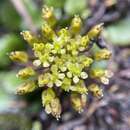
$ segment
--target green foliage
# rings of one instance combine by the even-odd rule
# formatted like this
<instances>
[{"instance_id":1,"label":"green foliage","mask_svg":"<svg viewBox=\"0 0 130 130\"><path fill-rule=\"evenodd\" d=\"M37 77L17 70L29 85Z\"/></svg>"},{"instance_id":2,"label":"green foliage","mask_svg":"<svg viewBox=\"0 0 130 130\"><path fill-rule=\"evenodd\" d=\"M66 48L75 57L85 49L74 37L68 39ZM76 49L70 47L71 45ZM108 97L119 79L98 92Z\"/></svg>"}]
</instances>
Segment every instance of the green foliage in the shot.
<instances>
[{"instance_id":1,"label":"green foliage","mask_svg":"<svg viewBox=\"0 0 130 130\"><path fill-rule=\"evenodd\" d=\"M100 61L109 59L111 55L110 51L106 49L102 49L98 51L93 53L89 53L90 51L90 43L94 39L98 38L102 30L102 24L97 25L92 28L88 33L82 36L80 33L82 26L82 21L78 15L75 15L71 22L70 26L66 28L62 28L58 30L55 27L57 20L54 13L52 8L45 6L42 11L44 20L43 26L41 28L41 33L38 37L28 31L25 31L21 33L26 41L28 42L31 47L34 55L32 59L27 53L20 51L15 51L10 53L10 58L14 61L21 63L26 63L26 67L18 72L17 76L25 80L25 83L21 85L17 90L17 94L25 94L34 91L39 87L43 89L42 96L42 103L45 108L46 113L51 114L59 120L60 115L62 111L62 107L60 101L60 97L57 96L63 91L69 92L71 96L72 105L74 109L80 112L82 111L87 101L86 97L88 92L92 92L94 96L99 98L103 96L102 90L99 86L93 83L87 86L86 87L85 81L87 78L91 78L105 84L109 84L109 78L113 75L109 71L100 69L100 68L91 69L91 65L96 61L100 62ZM84 53L88 51L88 54Z\"/></svg>"},{"instance_id":2,"label":"green foliage","mask_svg":"<svg viewBox=\"0 0 130 130\"><path fill-rule=\"evenodd\" d=\"M64 7L64 2L65 4L66 0L54 0L56 1L52 0L44 0L44 3L49 6L54 6L52 7L59 8Z\"/></svg>"},{"instance_id":3,"label":"green foliage","mask_svg":"<svg viewBox=\"0 0 130 130\"><path fill-rule=\"evenodd\" d=\"M0 21L3 25L9 29L11 29L15 30L21 26L21 19L19 15L16 11L13 6L10 2L6 0L6 1L1 2L0 7Z\"/></svg>"},{"instance_id":4,"label":"green foliage","mask_svg":"<svg viewBox=\"0 0 130 130\"><path fill-rule=\"evenodd\" d=\"M126 18L122 20L115 24L109 26L104 30L104 34L107 40L111 42L110 43L114 44L115 45L125 46L126 45L130 45L130 24L129 26L130 22L130 18Z\"/></svg>"},{"instance_id":5,"label":"green foliage","mask_svg":"<svg viewBox=\"0 0 130 130\"><path fill-rule=\"evenodd\" d=\"M87 0L66 0L65 7L64 7L67 14L71 15L80 14L85 10L87 4Z\"/></svg>"},{"instance_id":6,"label":"green foliage","mask_svg":"<svg viewBox=\"0 0 130 130\"><path fill-rule=\"evenodd\" d=\"M8 56L9 53L14 50L18 50L25 49L25 45L24 45L19 37L19 36L13 34L9 34L7 35L3 35L0 39L0 68L4 68L8 66L10 64L10 60Z\"/></svg>"},{"instance_id":7,"label":"green foliage","mask_svg":"<svg viewBox=\"0 0 130 130\"><path fill-rule=\"evenodd\" d=\"M31 130L32 124L30 119L26 116L17 112L18 113L4 112L2 113L0 113L0 129L3 130L17 130L15 129L20 130ZM5 124L6 121L6 126Z\"/></svg>"},{"instance_id":8,"label":"green foliage","mask_svg":"<svg viewBox=\"0 0 130 130\"><path fill-rule=\"evenodd\" d=\"M21 29L19 30L27 28L26 23L25 25L25 21L22 21L22 18L16 10L15 8L11 2L7 0L3 1L0 4L0 23L6 28L10 31L11 30L16 30ZM41 25L42 20L40 19L41 13L36 5L33 0L24 0L22 1L34 24L34 26L38 27L38 29Z\"/></svg>"},{"instance_id":9,"label":"green foliage","mask_svg":"<svg viewBox=\"0 0 130 130\"><path fill-rule=\"evenodd\" d=\"M13 101L14 96L11 94L14 94L18 85L23 82L19 79L17 78L16 77L16 72L11 71L9 72L1 72L0 75L0 84L1 82L0 89L1 87L0 92L0 103L1 101L0 106L0 111L2 110L6 110L8 107L9 109L9 107L11 103L11 101Z\"/></svg>"},{"instance_id":10,"label":"green foliage","mask_svg":"<svg viewBox=\"0 0 130 130\"><path fill-rule=\"evenodd\" d=\"M42 123L41 125L40 121L35 121L32 126L32 130L42 130Z\"/></svg>"}]
</instances>

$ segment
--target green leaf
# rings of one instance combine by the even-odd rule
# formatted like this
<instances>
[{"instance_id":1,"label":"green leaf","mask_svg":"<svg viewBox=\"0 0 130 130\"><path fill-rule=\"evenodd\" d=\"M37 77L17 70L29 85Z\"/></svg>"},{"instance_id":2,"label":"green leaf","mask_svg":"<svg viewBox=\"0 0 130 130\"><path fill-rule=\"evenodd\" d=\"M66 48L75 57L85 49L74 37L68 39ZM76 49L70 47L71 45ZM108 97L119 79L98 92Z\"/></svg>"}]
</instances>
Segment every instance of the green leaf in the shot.
<instances>
[{"instance_id":1,"label":"green leaf","mask_svg":"<svg viewBox=\"0 0 130 130\"><path fill-rule=\"evenodd\" d=\"M21 81L20 79L16 77L16 72L12 71L8 72L2 72L4 71L0 72L0 76L1 88L3 88L5 92L7 92L9 94L15 94L16 89L18 86L18 85L22 83L22 79Z\"/></svg>"},{"instance_id":2,"label":"green leaf","mask_svg":"<svg viewBox=\"0 0 130 130\"><path fill-rule=\"evenodd\" d=\"M10 106L13 101L15 96L16 96L15 93L16 89L18 86L22 81L17 78L16 77L16 72L12 71L10 72L6 72L2 71L4 72L0 72L0 111L4 110L8 110Z\"/></svg>"},{"instance_id":3,"label":"green leaf","mask_svg":"<svg viewBox=\"0 0 130 130\"><path fill-rule=\"evenodd\" d=\"M44 3L49 6L53 6L55 8L62 8L63 7L66 0L44 0Z\"/></svg>"},{"instance_id":4,"label":"green leaf","mask_svg":"<svg viewBox=\"0 0 130 130\"><path fill-rule=\"evenodd\" d=\"M2 1L0 5L0 20L3 25L9 29L7 30L12 29L10 30L15 30L19 28L21 24L21 18L17 12L16 11L12 4L11 5L10 1Z\"/></svg>"},{"instance_id":5,"label":"green leaf","mask_svg":"<svg viewBox=\"0 0 130 130\"><path fill-rule=\"evenodd\" d=\"M1 37L0 38L0 68L4 68L8 66L10 63L10 62L9 58L7 54L11 52L11 51L25 49L25 46L23 42L22 44L22 40L17 35L11 34L7 34L9 35L4 35Z\"/></svg>"},{"instance_id":6,"label":"green leaf","mask_svg":"<svg viewBox=\"0 0 130 130\"><path fill-rule=\"evenodd\" d=\"M40 122L39 121L35 121L32 126L32 130L42 130L42 126Z\"/></svg>"},{"instance_id":7,"label":"green leaf","mask_svg":"<svg viewBox=\"0 0 130 130\"><path fill-rule=\"evenodd\" d=\"M100 62L96 61L92 64L91 68L94 69L95 68L99 68L106 69L108 64L108 61L103 61L105 60L101 61Z\"/></svg>"},{"instance_id":8,"label":"green leaf","mask_svg":"<svg viewBox=\"0 0 130 130\"><path fill-rule=\"evenodd\" d=\"M85 0L67 0L65 4L65 12L69 14L69 15L80 14L85 10L87 3L87 1Z\"/></svg>"},{"instance_id":9,"label":"green leaf","mask_svg":"<svg viewBox=\"0 0 130 130\"><path fill-rule=\"evenodd\" d=\"M105 29L103 35L104 33L105 38L111 43L115 45L125 46L126 45L130 45L130 18L126 18L121 21L119 21L119 22L109 26Z\"/></svg>"},{"instance_id":10,"label":"green leaf","mask_svg":"<svg viewBox=\"0 0 130 130\"><path fill-rule=\"evenodd\" d=\"M12 100L10 95L6 93L3 89L0 89L0 111L7 109L8 109L8 106ZM1 88L1 84L0 86Z\"/></svg>"}]
</instances>

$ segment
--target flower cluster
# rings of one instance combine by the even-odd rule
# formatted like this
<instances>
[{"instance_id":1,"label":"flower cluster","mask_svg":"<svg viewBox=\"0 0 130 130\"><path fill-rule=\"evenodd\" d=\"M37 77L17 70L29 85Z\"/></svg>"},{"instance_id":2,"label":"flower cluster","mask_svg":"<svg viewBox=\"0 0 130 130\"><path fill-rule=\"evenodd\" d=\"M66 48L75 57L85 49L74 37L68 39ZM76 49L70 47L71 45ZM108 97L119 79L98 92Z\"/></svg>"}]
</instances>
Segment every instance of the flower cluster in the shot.
<instances>
[{"instance_id":1,"label":"flower cluster","mask_svg":"<svg viewBox=\"0 0 130 130\"><path fill-rule=\"evenodd\" d=\"M31 46L34 53L34 57L30 57L26 52L20 51L10 52L10 58L14 61L26 64L26 68L21 69L16 76L27 81L23 84L17 89L17 94L25 94L34 91L40 87L43 89L42 96L42 103L45 108L45 110L48 114L50 113L58 119L60 116L62 109L60 101L60 98L57 93L64 91L69 92L71 96L70 96L73 108L77 111L81 112L86 104L88 91L90 92L96 97L100 98L103 94L102 89L98 85L94 83L85 85L85 79L89 78L100 81L105 84L109 84L109 78L112 74L109 71L98 68L92 69L91 66L95 61L107 60L111 57L111 52L106 49L102 49L95 53L89 53L90 49L90 45L94 40L98 38L102 30L102 24L97 25L92 28L87 34L83 36L80 34L82 25L82 21L78 15L75 15L71 22L70 27L63 28L59 30L54 28L56 28L57 20L53 12L53 8L45 7L43 9L43 17L44 21L41 30L41 34L37 37L29 31L24 31L21 33L23 37L29 44Z\"/></svg>"}]
</instances>

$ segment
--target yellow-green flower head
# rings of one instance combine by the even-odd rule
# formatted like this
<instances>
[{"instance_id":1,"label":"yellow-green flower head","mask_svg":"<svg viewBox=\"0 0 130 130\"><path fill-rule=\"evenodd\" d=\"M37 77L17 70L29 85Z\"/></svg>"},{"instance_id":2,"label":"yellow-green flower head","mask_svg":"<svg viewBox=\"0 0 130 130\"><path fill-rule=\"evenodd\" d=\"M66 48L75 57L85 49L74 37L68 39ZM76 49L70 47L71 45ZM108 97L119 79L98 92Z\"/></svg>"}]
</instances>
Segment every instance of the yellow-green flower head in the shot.
<instances>
[{"instance_id":1,"label":"yellow-green flower head","mask_svg":"<svg viewBox=\"0 0 130 130\"><path fill-rule=\"evenodd\" d=\"M41 28L41 33L37 36L33 35L30 31L22 31L23 38L28 42L31 47L33 52L33 56L28 55L26 52L21 51L17 51L11 52L9 57L14 61L21 63L27 63L25 68L21 69L18 73L17 76L22 79L26 80L25 83L20 86L17 90L17 94L25 94L33 91L39 88L43 88L42 97L42 104L45 109L46 113L51 114L58 119L62 111L62 107L60 101L60 96L62 91L64 91L71 94L71 100L73 108L80 113L86 105L87 93L92 93L94 97L102 97L103 93L101 88L97 84L93 83L92 85L86 84L86 80L93 79L99 81L104 84L109 84L109 78L113 75L109 71L103 70L99 68L92 69L91 65L96 61L99 62L102 60L107 60L111 57L111 52L106 49L102 49L94 54L91 51L90 44L93 40L98 38L102 30L102 24L97 25L92 28L87 34L83 35L80 34L82 27L82 21L79 16L75 15L71 22L70 26L60 29L53 26L57 24L57 20L54 13L52 8L45 6L42 11L43 15L44 22Z\"/></svg>"}]
</instances>

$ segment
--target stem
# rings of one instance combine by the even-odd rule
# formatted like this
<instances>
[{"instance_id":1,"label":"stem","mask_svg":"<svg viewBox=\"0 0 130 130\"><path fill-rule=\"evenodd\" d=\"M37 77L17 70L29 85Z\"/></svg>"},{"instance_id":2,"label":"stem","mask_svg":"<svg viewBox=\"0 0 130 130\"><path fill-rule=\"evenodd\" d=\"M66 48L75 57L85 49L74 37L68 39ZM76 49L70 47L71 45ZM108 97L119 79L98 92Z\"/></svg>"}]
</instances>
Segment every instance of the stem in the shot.
<instances>
[{"instance_id":1,"label":"stem","mask_svg":"<svg viewBox=\"0 0 130 130\"><path fill-rule=\"evenodd\" d=\"M29 29L31 31L35 33L36 33L37 30L35 26L34 25L33 21L28 12L23 2L23 0L10 0L13 5L17 11L24 21L26 25Z\"/></svg>"}]
</instances>

